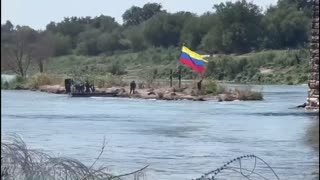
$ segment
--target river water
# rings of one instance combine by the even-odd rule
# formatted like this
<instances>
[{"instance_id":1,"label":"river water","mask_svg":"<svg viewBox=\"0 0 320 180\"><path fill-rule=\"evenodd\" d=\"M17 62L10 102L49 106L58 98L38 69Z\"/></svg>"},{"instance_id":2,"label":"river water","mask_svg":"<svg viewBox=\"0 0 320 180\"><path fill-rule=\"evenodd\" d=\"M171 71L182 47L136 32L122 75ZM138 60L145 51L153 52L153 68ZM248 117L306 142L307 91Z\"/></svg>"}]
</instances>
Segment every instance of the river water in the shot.
<instances>
[{"instance_id":1,"label":"river water","mask_svg":"<svg viewBox=\"0 0 320 180\"><path fill-rule=\"evenodd\" d=\"M319 167L319 162L317 154L305 141L305 134L308 127L312 125L315 120L314 115L292 107L305 102L307 94L307 86L263 86L264 100L255 102L251 101L220 102L210 101L203 102L185 101L164 101L118 98L72 98L68 96L27 91L2 91L1 103L2 135L9 133L19 133L30 147L48 151L56 155L76 158L90 165L99 154L104 135L108 143L105 151L99 162L107 165L113 173L124 173L149 165L146 174L147 179L160 180L182 180L200 177L204 173L219 167L233 158L247 154L255 154L264 160L271 166L281 179L289 179L293 180L314 178L313 172L318 171ZM270 170L260 163L254 172L264 175L269 179L275 179ZM216 178L229 179L246 179L232 171L227 171ZM249 159L241 164L249 169L253 165Z\"/></svg>"}]
</instances>

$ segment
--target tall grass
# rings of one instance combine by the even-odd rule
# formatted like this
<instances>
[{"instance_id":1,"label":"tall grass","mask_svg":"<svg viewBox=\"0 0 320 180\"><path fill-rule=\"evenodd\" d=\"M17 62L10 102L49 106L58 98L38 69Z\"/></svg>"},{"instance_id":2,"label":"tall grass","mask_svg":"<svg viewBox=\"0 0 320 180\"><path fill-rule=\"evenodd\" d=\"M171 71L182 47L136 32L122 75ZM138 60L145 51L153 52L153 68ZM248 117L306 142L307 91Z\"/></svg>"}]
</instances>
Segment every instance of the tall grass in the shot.
<instances>
[{"instance_id":1,"label":"tall grass","mask_svg":"<svg viewBox=\"0 0 320 180\"><path fill-rule=\"evenodd\" d=\"M46 85L62 85L64 83L64 79L63 76L54 75L50 74L40 73L42 74L36 74L27 79L27 85L29 88L33 88L37 89L38 88L41 86Z\"/></svg>"},{"instance_id":2,"label":"tall grass","mask_svg":"<svg viewBox=\"0 0 320 180\"><path fill-rule=\"evenodd\" d=\"M237 97L238 100L263 100L263 96L261 92L255 91L253 90L251 86L244 86L246 87L236 88L235 90Z\"/></svg>"},{"instance_id":3,"label":"tall grass","mask_svg":"<svg viewBox=\"0 0 320 180\"><path fill-rule=\"evenodd\" d=\"M91 81L92 82L99 88L109 88L113 86L118 86L122 87L128 85L128 83L124 81L122 76L114 75L110 74L108 74L104 76L94 76L90 78L92 78Z\"/></svg>"}]
</instances>

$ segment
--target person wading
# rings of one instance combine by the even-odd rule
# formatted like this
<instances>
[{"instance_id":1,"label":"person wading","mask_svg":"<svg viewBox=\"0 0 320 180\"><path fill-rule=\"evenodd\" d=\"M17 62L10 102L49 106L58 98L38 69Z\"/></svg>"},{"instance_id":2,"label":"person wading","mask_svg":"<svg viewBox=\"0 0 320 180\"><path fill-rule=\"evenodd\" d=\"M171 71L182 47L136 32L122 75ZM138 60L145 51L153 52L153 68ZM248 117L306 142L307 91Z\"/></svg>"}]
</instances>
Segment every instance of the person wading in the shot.
<instances>
[{"instance_id":1,"label":"person wading","mask_svg":"<svg viewBox=\"0 0 320 180\"><path fill-rule=\"evenodd\" d=\"M130 94L134 94L135 92L136 85L135 81L132 81L130 84Z\"/></svg>"}]
</instances>

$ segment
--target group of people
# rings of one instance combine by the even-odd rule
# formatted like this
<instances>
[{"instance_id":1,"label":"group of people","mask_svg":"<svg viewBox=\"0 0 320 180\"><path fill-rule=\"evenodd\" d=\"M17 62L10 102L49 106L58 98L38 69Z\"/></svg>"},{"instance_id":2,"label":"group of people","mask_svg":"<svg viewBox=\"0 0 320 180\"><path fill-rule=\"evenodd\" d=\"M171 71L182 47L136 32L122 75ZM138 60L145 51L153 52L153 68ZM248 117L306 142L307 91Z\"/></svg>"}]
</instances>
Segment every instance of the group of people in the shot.
<instances>
[{"instance_id":1,"label":"group of people","mask_svg":"<svg viewBox=\"0 0 320 180\"><path fill-rule=\"evenodd\" d=\"M87 81L85 83L79 82L81 83L74 83L71 79L70 85L71 83L71 92L82 93L94 93L95 91L95 86ZM130 94L134 94L135 93L136 85L135 81L132 81L130 84ZM197 84L198 91L199 90L201 90L202 82L202 78Z\"/></svg>"},{"instance_id":2,"label":"group of people","mask_svg":"<svg viewBox=\"0 0 320 180\"><path fill-rule=\"evenodd\" d=\"M83 93L94 93L95 91L95 87L92 83L91 85L88 81L85 83L79 82L81 83L77 84L72 83L71 88L72 86L72 92Z\"/></svg>"}]
</instances>

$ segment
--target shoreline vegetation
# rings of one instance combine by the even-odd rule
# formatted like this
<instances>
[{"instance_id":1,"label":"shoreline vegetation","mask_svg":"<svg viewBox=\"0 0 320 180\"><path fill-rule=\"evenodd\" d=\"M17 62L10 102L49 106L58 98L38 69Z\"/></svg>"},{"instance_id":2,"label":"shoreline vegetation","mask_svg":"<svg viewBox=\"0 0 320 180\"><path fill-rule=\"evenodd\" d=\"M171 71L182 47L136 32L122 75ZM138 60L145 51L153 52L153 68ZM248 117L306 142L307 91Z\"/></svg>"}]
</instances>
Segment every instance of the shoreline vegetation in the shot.
<instances>
[{"instance_id":1,"label":"shoreline vegetation","mask_svg":"<svg viewBox=\"0 0 320 180\"><path fill-rule=\"evenodd\" d=\"M79 17L74 16L66 17L60 21L48 23L45 29L38 31L28 26L14 25L9 20L1 25L1 53L1 72L9 74L14 73L24 77L37 73L66 74L85 74L104 75L108 73L115 75L122 75L136 79L147 78L154 75L159 79L167 79L171 71L176 77L178 69L182 71L181 78L186 79L194 79L198 75L188 68L183 66L178 60L183 45L200 54L208 60L204 77L214 79L218 81L233 81L239 83L270 84L286 84L291 85L307 83L310 70L310 55L309 50L313 10L313 1L295 0L282 0L264 10L252 2L245 0L241 1L229 2L215 4L205 13L198 15L188 11L168 12L160 3L147 3L139 7L134 5L122 13L123 23L119 24L113 17L107 15Z\"/></svg>"},{"instance_id":2,"label":"shoreline vegetation","mask_svg":"<svg viewBox=\"0 0 320 180\"><path fill-rule=\"evenodd\" d=\"M184 82L179 89L177 86L169 87L166 82L148 81L150 82L142 81L138 81L136 91L136 92L130 96L128 83L124 80L123 80L121 76L108 75L104 76L86 78L89 82L93 82L96 87L96 92L117 92L117 97L138 98L145 99L168 100L188 100L201 101L214 100L218 101L253 100L263 100L263 96L261 92L253 90L251 86L245 85L240 87L230 88L210 79L205 79L203 82L202 89L199 91L196 87L196 81L190 82ZM65 94L64 77L50 74L46 74L39 74L26 78L17 77L11 81L1 81L1 89L18 90L28 90L45 92L59 94Z\"/></svg>"},{"instance_id":3,"label":"shoreline vegetation","mask_svg":"<svg viewBox=\"0 0 320 180\"><path fill-rule=\"evenodd\" d=\"M70 55L50 58L44 64L44 72L51 74L66 74L74 76L82 76L87 73L90 76L100 76L110 74L123 77L127 79L139 79L150 82L154 79L168 79L172 70L173 76L178 77L178 71L177 67L181 67L181 75L183 79L195 79L198 75L189 68L182 65L178 60L180 48L150 48L146 50L134 53L123 53L106 56L92 56ZM248 53L239 55L233 54L216 54L205 58L209 61L206 67L206 72L202 75L207 79L214 79L218 81L226 81L244 84L283 84L290 85L307 84L310 71L309 60L310 56L307 49L278 50L270 50ZM39 72L37 65L30 65L30 76Z\"/></svg>"}]
</instances>

